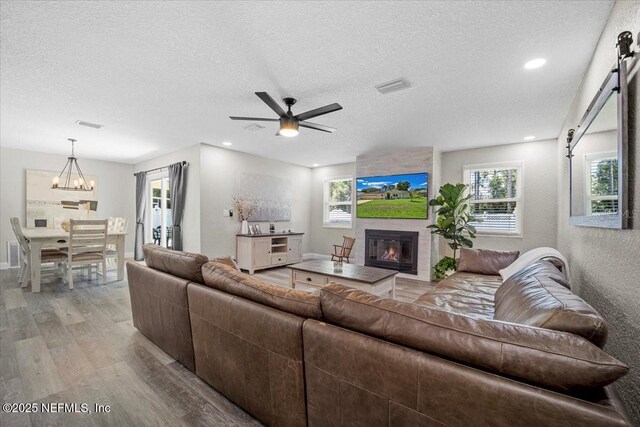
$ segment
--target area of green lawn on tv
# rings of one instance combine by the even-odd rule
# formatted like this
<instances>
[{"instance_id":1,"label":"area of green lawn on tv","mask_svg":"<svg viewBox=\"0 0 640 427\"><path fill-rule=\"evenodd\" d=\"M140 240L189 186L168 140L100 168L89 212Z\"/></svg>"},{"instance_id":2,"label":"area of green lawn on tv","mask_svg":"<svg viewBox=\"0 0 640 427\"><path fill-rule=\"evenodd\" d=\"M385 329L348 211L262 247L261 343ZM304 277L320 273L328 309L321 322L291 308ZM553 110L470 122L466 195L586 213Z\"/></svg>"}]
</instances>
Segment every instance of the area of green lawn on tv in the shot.
<instances>
[{"instance_id":1,"label":"area of green lawn on tv","mask_svg":"<svg viewBox=\"0 0 640 427\"><path fill-rule=\"evenodd\" d=\"M423 197L414 197L412 201L410 198L398 199L357 200L357 217L362 218L391 218L414 219L427 219L427 198Z\"/></svg>"}]
</instances>

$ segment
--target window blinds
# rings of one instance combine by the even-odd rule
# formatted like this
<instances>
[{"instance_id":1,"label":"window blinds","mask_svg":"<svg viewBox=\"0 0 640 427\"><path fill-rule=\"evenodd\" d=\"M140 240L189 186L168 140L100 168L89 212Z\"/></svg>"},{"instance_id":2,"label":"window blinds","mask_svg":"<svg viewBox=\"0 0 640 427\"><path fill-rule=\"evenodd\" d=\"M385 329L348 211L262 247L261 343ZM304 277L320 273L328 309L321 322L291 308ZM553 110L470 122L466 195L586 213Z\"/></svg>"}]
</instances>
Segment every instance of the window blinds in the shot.
<instances>
[{"instance_id":1,"label":"window blinds","mask_svg":"<svg viewBox=\"0 0 640 427\"><path fill-rule=\"evenodd\" d=\"M519 233L519 214L520 196L519 191L520 167L493 167L475 168L471 167L464 170L464 182L469 185L470 202L472 211L478 221L472 223L479 232L512 233Z\"/></svg>"}]
</instances>

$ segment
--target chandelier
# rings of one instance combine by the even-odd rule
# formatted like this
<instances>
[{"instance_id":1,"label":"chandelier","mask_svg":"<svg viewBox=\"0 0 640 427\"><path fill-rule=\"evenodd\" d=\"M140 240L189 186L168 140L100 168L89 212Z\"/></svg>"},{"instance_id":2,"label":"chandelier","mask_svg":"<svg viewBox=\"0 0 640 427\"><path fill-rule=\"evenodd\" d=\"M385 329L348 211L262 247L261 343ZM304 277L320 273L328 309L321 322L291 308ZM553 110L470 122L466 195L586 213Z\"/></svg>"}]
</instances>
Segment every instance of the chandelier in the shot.
<instances>
[{"instance_id":1,"label":"chandelier","mask_svg":"<svg viewBox=\"0 0 640 427\"><path fill-rule=\"evenodd\" d=\"M92 179L88 184L78 164L77 159L75 156L74 147L76 140L69 138L72 146L72 152L70 157L69 155L67 162L59 175L53 178L52 189L71 191L93 191L95 183Z\"/></svg>"}]
</instances>

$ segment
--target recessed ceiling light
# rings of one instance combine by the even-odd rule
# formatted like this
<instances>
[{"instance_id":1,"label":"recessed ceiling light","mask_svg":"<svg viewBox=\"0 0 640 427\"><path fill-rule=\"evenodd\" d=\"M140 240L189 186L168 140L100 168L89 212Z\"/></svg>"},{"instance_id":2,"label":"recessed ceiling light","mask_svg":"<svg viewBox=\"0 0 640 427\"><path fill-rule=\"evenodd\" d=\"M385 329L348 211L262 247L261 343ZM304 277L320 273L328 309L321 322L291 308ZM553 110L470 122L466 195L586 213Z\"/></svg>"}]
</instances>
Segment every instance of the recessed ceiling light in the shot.
<instances>
[{"instance_id":1,"label":"recessed ceiling light","mask_svg":"<svg viewBox=\"0 0 640 427\"><path fill-rule=\"evenodd\" d=\"M230 142L226 141L221 143L223 144L222 145L226 146L230 146L233 144Z\"/></svg>"},{"instance_id":2,"label":"recessed ceiling light","mask_svg":"<svg viewBox=\"0 0 640 427\"><path fill-rule=\"evenodd\" d=\"M317 167L320 165L317 163L312 164L313 167Z\"/></svg>"},{"instance_id":3,"label":"recessed ceiling light","mask_svg":"<svg viewBox=\"0 0 640 427\"><path fill-rule=\"evenodd\" d=\"M534 140L535 138L535 136L531 136L533 135L529 136L525 136L523 139L526 141Z\"/></svg>"},{"instance_id":4,"label":"recessed ceiling light","mask_svg":"<svg viewBox=\"0 0 640 427\"><path fill-rule=\"evenodd\" d=\"M525 63L524 68L527 69L536 69L541 67L546 64L546 59L542 58L538 58L529 61Z\"/></svg>"}]
</instances>

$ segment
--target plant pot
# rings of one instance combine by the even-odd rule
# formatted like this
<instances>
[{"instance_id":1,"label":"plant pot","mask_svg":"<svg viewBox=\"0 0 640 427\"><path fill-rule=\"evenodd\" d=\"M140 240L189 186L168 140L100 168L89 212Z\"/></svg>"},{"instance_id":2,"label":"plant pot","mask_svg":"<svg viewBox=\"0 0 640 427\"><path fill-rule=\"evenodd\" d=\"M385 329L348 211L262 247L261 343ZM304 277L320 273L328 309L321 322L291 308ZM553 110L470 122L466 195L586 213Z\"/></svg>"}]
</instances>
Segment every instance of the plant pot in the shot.
<instances>
[{"instance_id":1,"label":"plant pot","mask_svg":"<svg viewBox=\"0 0 640 427\"><path fill-rule=\"evenodd\" d=\"M240 234L248 234L249 230L248 226L248 222L247 220L243 220L241 223L241 227Z\"/></svg>"}]
</instances>

